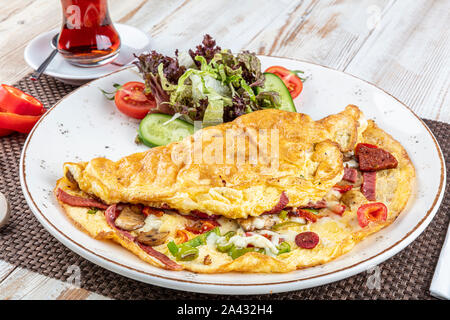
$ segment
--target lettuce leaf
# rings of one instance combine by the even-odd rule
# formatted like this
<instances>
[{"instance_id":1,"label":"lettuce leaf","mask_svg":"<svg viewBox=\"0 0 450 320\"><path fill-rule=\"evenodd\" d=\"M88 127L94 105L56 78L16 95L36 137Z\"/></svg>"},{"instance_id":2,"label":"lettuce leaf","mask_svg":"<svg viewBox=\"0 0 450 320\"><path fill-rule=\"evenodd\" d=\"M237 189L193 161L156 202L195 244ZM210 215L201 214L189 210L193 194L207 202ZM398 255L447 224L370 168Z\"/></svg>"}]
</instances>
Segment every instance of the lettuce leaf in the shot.
<instances>
[{"instance_id":1,"label":"lettuce leaf","mask_svg":"<svg viewBox=\"0 0 450 320\"><path fill-rule=\"evenodd\" d=\"M257 95L255 89L264 85L265 78L261 68L261 63L254 53L246 51L234 55L230 50L222 50L209 35L205 35L201 45L197 46L195 50L189 50L188 54L175 52L175 57L168 57L153 51L148 54L143 54L138 57L137 65L146 83L146 90L154 96L157 103L157 107L154 112L161 112L171 114L180 113L186 121L190 122L202 120L204 125L215 124L225 121L230 121L246 113L266 108L273 108L279 106L280 100L277 92L261 92Z\"/></svg>"}]
</instances>

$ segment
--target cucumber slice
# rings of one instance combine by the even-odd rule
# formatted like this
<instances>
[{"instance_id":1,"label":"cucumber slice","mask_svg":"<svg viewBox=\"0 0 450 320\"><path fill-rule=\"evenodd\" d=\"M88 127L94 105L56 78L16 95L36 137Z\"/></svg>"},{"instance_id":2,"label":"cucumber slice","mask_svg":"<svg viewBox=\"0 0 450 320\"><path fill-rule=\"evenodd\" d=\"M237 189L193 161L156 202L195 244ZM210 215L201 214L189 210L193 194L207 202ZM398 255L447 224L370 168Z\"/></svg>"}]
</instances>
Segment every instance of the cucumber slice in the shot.
<instances>
[{"instance_id":1,"label":"cucumber slice","mask_svg":"<svg viewBox=\"0 0 450 320\"><path fill-rule=\"evenodd\" d=\"M257 92L258 93L262 91L274 91L280 94L281 104L278 109L287 111L296 112L295 105L289 91L284 83L277 75L270 73L264 73L265 77L265 82L263 87L261 88L258 87Z\"/></svg>"},{"instance_id":2,"label":"cucumber slice","mask_svg":"<svg viewBox=\"0 0 450 320\"><path fill-rule=\"evenodd\" d=\"M179 141L188 136L194 134L194 126L191 124L180 119L176 119L168 122L172 117L171 115L155 113L149 114L140 122L138 133L139 137L145 145L150 147L161 146L174 142Z\"/></svg>"}]
</instances>

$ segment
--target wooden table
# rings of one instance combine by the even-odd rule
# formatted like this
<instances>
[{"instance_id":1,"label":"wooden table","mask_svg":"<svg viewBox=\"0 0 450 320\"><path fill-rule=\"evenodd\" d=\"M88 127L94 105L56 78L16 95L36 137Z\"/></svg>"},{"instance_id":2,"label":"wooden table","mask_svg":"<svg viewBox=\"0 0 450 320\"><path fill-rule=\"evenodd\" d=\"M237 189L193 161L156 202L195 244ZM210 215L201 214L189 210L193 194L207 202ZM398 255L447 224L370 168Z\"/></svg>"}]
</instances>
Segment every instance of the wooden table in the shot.
<instances>
[{"instance_id":1,"label":"wooden table","mask_svg":"<svg viewBox=\"0 0 450 320\"><path fill-rule=\"evenodd\" d=\"M235 51L246 49L262 54L298 58L347 72L375 84L396 97L410 107L421 117L450 123L450 0L444 0L334 0L306 0L302 1L284 0L190 0L183 1L168 0L109 0L110 12L114 21L135 26L149 33L156 43L155 50L172 55L175 48L187 49L200 42L204 33L208 33L215 37L223 48L229 48ZM60 26L61 16L59 0L24 0L3 2L0 14L0 83L12 84L31 71L23 60L23 51L28 42L37 35ZM79 288L70 283L65 283L4 262L0 260L0 299L90 299L103 297Z\"/></svg>"}]
</instances>

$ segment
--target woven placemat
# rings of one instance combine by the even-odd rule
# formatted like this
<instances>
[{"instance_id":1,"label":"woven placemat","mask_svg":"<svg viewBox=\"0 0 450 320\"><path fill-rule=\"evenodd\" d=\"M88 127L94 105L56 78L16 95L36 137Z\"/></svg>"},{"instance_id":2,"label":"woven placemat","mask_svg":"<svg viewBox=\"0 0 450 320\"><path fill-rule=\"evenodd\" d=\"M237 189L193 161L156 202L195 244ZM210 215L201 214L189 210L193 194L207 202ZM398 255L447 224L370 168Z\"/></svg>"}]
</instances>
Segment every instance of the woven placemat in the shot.
<instances>
[{"instance_id":1,"label":"woven placemat","mask_svg":"<svg viewBox=\"0 0 450 320\"><path fill-rule=\"evenodd\" d=\"M108 271L82 258L65 247L43 228L31 212L22 194L19 179L19 162L21 150L26 136L21 134L14 134L8 137L0 138L0 191L4 192L12 205L12 218L8 226L0 230L0 259L43 275L65 281L69 275L65 273L70 265L77 265L81 270L81 287L105 296L117 299L234 299L239 297L198 294L167 289L138 282ZM278 294L246 296L253 299L431 299L429 288L450 219L449 215L450 199L448 192L450 181L448 181L444 199L439 211L429 226L412 244L395 256L379 265L380 279L378 288L368 285L371 277L375 273L364 273L327 285L299 291ZM44 76L35 83L25 78L14 85L36 97L49 107L77 87L64 84L50 77ZM450 125L434 121L425 121L438 139L446 160L450 158L450 143L449 139ZM450 164L446 161L447 171L450 171Z\"/></svg>"}]
</instances>

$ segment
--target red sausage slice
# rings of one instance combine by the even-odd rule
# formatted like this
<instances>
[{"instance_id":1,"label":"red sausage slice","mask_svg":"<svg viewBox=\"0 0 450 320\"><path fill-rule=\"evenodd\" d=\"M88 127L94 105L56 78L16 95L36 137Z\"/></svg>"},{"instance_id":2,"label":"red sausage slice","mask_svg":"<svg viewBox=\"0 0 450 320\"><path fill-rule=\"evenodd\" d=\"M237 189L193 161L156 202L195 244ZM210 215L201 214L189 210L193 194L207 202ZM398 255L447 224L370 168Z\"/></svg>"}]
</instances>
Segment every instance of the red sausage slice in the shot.
<instances>
[{"instance_id":1,"label":"red sausage slice","mask_svg":"<svg viewBox=\"0 0 450 320\"><path fill-rule=\"evenodd\" d=\"M357 169L353 168L344 167L344 173L343 180L353 183L355 183L357 179L358 175Z\"/></svg>"},{"instance_id":2,"label":"red sausage slice","mask_svg":"<svg viewBox=\"0 0 450 320\"><path fill-rule=\"evenodd\" d=\"M398 162L394 156L387 151L383 149L379 148L370 147L364 144L358 144L356 148L355 155L358 159L359 163L359 169L362 171L377 171L379 170L396 168L398 166Z\"/></svg>"},{"instance_id":3,"label":"red sausage slice","mask_svg":"<svg viewBox=\"0 0 450 320\"><path fill-rule=\"evenodd\" d=\"M308 205L301 208L315 209L318 209L327 208L328 204L327 204L326 200L319 200L321 201L314 202L310 202L307 204Z\"/></svg>"},{"instance_id":4,"label":"red sausage slice","mask_svg":"<svg viewBox=\"0 0 450 320\"><path fill-rule=\"evenodd\" d=\"M375 201L376 199L376 172L363 172L363 182L361 186L361 193L370 201Z\"/></svg>"},{"instance_id":5,"label":"red sausage slice","mask_svg":"<svg viewBox=\"0 0 450 320\"><path fill-rule=\"evenodd\" d=\"M296 244L301 248L308 249L313 249L317 245L319 241L319 237L316 233L312 232L302 232L297 235L295 239Z\"/></svg>"},{"instance_id":6,"label":"red sausage slice","mask_svg":"<svg viewBox=\"0 0 450 320\"><path fill-rule=\"evenodd\" d=\"M135 237L130 233L126 231L120 229L115 225L115 221L118 216L120 212L117 209L117 205L116 204L109 206L105 212L105 217L108 225L115 230L121 235L130 241L134 242L143 250L149 255L153 257L163 263L167 269L172 270L183 270L182 266L171 260L170 258L149 246L148 246L136 241Z\"/></svg>"},{"instance_id":7,"label":"red sausage slice","mask_svg":"<svg viewBox=\"0 0 450 320\"><path fill-rule=\"evenodd\" d=\"M265 214L276 214L282 211L286 206L289 203L289 199L284 191L283 191L280 196L280 199L278 203L269 211L263 213Z\"/></svg>"},{"instance_id":8,"label":"red sausage slice","mask_svg":"<svg viewBox=\"0 0 450 320\"><path fill-rule=\"evenodd\" d=\"M59 200L64 203L72 206L83 207L93 207L105 210L109 207L108 206L100 202L93 199L85 198L71 195L59 188L57 191L57 195L56 195L58 199Z\"/></svg>"}]
</instances>

